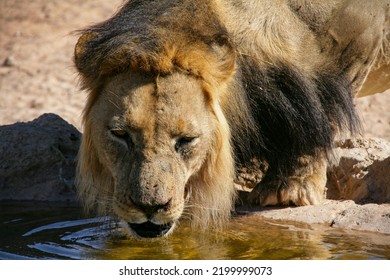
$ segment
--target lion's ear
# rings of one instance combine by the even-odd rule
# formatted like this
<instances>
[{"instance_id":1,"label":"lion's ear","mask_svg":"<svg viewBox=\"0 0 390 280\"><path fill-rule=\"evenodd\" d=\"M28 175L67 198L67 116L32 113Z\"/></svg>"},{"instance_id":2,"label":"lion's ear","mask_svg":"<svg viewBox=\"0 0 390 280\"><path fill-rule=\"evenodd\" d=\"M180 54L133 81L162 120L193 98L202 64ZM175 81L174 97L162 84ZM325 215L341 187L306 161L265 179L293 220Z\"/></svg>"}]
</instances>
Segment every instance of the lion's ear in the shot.
<instances>
[{"instance_id":1,"label":"lion's ear","mask_svg":"<svg viewBox=\"0 0 390 280\"><path fill-rule=\"evenodd\" d=\"M187 38L181 42L179 41L169 45L166 49L174 51L167 51L168 56L177 65L195 75L200 77L208 83L216 86L227 81L235 72L236 60L236 53L227 35L216 35L206 40L200 40L195 43Z\"/></svg>"},{"instance_id":2,"label":"lion's ear","mask_svg":"<svg viewBox=\"0 0 390 280\"><path fill-rule=\"evenodd\" d=\"M87 70L85 66L86 62L85 59L87 55L88 51L88 44L98 36L99 35L95 32L86 32L81 35L76 44L74 51L74 60L77 67L79 71L83 73Z\"/></svg>"},{"instance_id":3,"label":"lion's ear","mask_svg":"<svg viewBox=\"0 0 390 280\"><path fill-rule=\"evenodd\" d=\"M215 78L217 78L218 82L223 82L229 78L233 75L235 71L236 61L236 53L232 45L228 36L223 34L219 34L214 36L213 40L210 46L214 56L216 56L216 61L214 61L216 67Z\"/></svg>"}]
</instances>

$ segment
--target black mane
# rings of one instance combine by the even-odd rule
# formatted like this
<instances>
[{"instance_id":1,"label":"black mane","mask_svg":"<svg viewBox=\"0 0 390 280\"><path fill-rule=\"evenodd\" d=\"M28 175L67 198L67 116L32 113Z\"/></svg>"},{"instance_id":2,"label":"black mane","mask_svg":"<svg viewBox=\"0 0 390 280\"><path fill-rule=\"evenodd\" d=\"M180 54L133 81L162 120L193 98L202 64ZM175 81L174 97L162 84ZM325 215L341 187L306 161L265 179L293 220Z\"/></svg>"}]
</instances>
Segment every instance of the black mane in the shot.
<instances>
[{"instance_id":1,"label":"black mane","mask_svg":"<svg viewBox=\"0 0 390 280\"><path fill-rule=\"evenodd\" d=\"M264 160L269 164L268 172L274 176L288 176L296 166L298 157L305 155L314 156L319 152L327 153L333 146L335 134L346 130L354 134L360 131L360 123L359 118L354 108L349 79L341 75L336 76L329 73L317 73L313 78L305 76L302 71L291 65L276 65L270 66L266 69L261 69L249 58L241 57L239 64L236 81L239 80L246 96L238 99L246 104L252 126L249 132L245 129L239 128L232 128L233 140L237 160L240 164L244 164L254 157Z\"/></svg>"}]
</instances>

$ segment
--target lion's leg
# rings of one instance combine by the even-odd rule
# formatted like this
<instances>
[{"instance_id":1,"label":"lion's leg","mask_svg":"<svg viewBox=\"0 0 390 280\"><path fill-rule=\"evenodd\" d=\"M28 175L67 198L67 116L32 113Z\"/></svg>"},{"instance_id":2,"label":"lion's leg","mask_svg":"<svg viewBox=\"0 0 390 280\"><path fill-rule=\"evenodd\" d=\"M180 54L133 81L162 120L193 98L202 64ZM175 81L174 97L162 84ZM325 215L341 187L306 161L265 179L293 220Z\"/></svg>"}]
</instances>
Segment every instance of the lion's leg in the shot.
<instances>
[{"instance_id":1,"label":"lion's leg","mask_svg":"<svg viewBox=\"0 0 390 280\"><path fill-rule=\"evenodd\" d=\"M315 157L311 156L304 156L299 158L298 161L297 168L293 171L291 175L284 178L272 178L268 176L253 189L249 195L249 202L262 206L281 205L292 205L301 206L321 203L325 197L326 189L326 179L327 161L324 155Z\"/></svg>"}]
</instances>

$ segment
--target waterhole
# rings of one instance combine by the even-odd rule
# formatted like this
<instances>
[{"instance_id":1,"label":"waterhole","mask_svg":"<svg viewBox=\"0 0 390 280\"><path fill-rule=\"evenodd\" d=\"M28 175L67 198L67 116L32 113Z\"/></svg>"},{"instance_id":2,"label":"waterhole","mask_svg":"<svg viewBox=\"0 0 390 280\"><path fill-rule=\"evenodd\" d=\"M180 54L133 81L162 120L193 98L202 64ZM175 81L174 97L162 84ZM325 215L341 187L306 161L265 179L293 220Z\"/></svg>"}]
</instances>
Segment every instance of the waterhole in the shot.
<instances>
[{"instance_id":1,"label":"waterhole","mask_svg":"<svg viewBox=\"0 0 390 280\"><path fill-rule=\"evenodd\" d=\"M224 230L216 231L202 232L198 230L193 230L184 222L179 225L170 237L151 240L138 240L128 237L117 222L108 217L86 218L79 207L75 206L52 204L8 203L0 203L1 214L0 223L0 259L101 259L105 260L126 259L136 259L140 260L155 259L231 259L235 260L264 259L276 260L283 259L390 259L390 235L353 231L342 231L323 226L312 226L301 224L276 222L253 215L239 215L234 217Z\"/></svg>"}]
</instances>

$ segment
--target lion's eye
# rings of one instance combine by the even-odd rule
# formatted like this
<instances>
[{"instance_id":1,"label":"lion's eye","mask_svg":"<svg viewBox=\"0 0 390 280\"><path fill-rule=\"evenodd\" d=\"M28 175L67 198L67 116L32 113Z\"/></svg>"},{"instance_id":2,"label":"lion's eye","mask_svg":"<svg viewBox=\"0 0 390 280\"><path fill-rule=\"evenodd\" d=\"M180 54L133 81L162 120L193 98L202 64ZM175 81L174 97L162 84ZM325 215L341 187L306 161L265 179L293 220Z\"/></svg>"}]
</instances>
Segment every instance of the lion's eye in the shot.
<instances>
[{"instance_id":1,"label":"lion's eye","mask_svg":"<svg viewBox=\"0 0 390 280\"><path fill-rule=\"evenodd\" d=\"M113 130L111 130L111 133L115 136L119 138L127 138L128 134L125 130L117 129Z\"/></svg>"},{"instance_id":2,"label":"lion's eye","mask_svg":"<svg viewBox=\"0 0 390 280\"><path fill-rule=\"evenodd\" d=\"M189 145L193 144L194 140L198 138L197 137L193 137L185 136L184 137L180 137L176 142L175 147L176 152L178 152L183 149L186 148L188 148Z\"/></svg>"},{"instance_id":3,"label":"lion's eye","mask_svg":"<svg viewBox=\"0 0 390 280\"><path fill-rule=\"evenodd\" d=\"M133 143L132 139L130 135L126 130L120 129L114 129L110 130L111 134L115 137L113 138L121 139L119 140L126 143L128 148L130 148L133 144Z\"/></svg>"}]
</instances>

